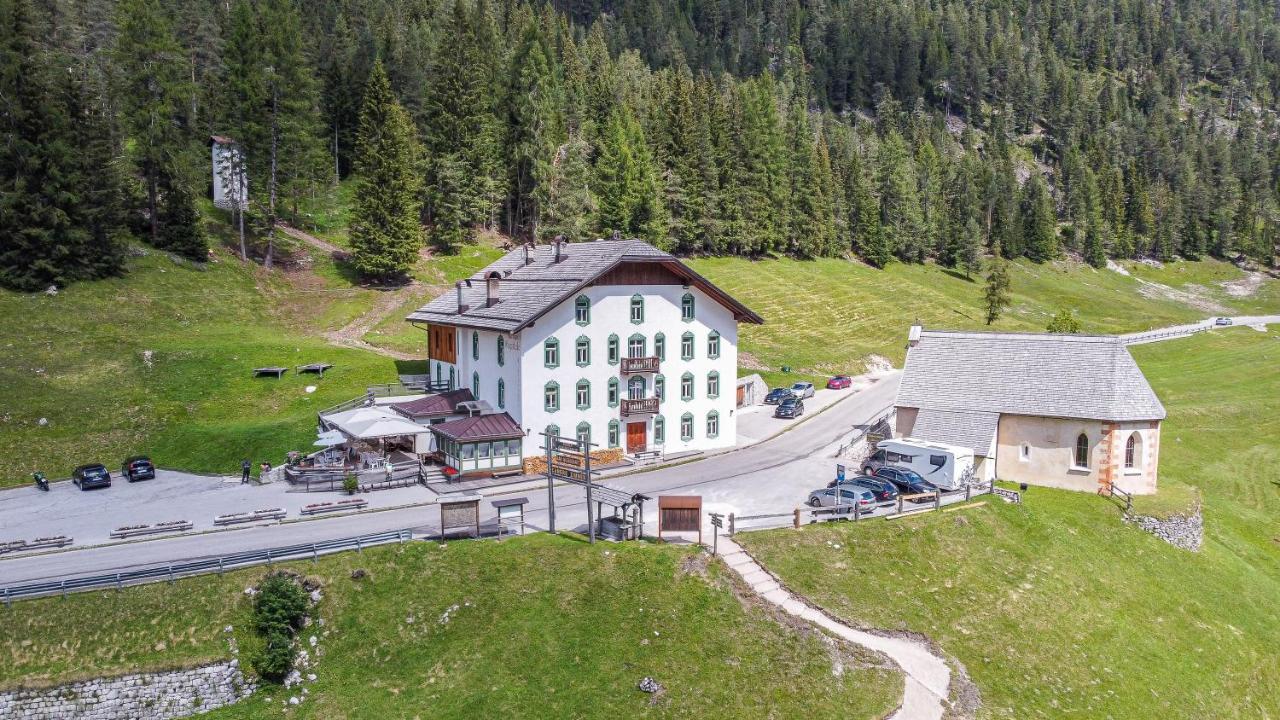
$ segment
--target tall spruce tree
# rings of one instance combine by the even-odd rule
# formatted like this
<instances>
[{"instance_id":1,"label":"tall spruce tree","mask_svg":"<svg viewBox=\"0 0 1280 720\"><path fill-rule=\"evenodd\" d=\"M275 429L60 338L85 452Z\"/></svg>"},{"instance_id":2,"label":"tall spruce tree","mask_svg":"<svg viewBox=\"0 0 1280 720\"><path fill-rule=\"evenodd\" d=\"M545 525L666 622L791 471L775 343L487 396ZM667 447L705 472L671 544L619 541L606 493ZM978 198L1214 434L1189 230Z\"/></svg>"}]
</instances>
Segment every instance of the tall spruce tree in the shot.
<instances>
[{"instance_id":1,"label":"tall spruce tree","mask_svg":"<svg viewBox=\"0 0 1280 720\"><path fill-rule=\"evenodd\" d=\"M992 325L1009 306L1011 302L1011 280L1008 260L1003 256L998 241L993 248L993 252L989 262L989 267L984 292L985 321L987 325Z\"/></svg>"},{"instance_id":2,"label":"tall spruce tree","mask_svg":"<svg viewBox=\"0 0 1280 720\"><path fill-rule=\"evenodd\" d=\"M1042 262L1056 258L1059 253L1056 223L1056 216L1048 189L1039 173L1033 173L1024 186L1023 191L1021 213L1023 220L1023 233L1026 240L1026 256L1034 261Z\"/></svg>"},{"instance_id":3,"label":"tall spruce tree","mask_svg":"<svg viewBox=\"0 0 1280 720\"><path fill-rule=\"evenodd\" d=\"M418 172L419 152L415 129L407 111L395 100L386 73L380 63L375 63L366 86L357 136L354 172L356 186L350 235L353 252L353 266L364 277L377 280L400 280L412 267L422 242L419 218L420 177Z\"/></svg>"},{"instance_id":4,"label":"tall spruce tree","mask_svg":"<svg viewBox=\"0 0 1280 720\"><path fill-rule=\"evenodd\" d=\"M248 196L247 188L239 187L249 174L248 152L260 152L262 144L259 140L263 136L262 115L266 92L261 53L261 41L257 17L249 0L238 0L232 7L223 44L222 103L224 131L240 144L238 148L226 154L225 177L218 179L232 189L235 196ZM239 250L242 261L248 259L245 224L245 205L233 202L230 206L239 241Z\"/></svg>"},{"instance_id":5,"label":"tall spruce tree","mask_svg":"<svg viewBox=\"0 0 1280 720\"><path fill-rule=\"evenodd\" d=\"M578 135L571 135L568 141L557 150L545 171L540 174L543 179L535 190L538 204L542 209L542 222L539 227L542 240L560 236L571 242L587 240L594 225L595 202L591 189L590 145Z\"/></svg>"},{"instance_id":6,"label":"tall spruce tree","mask_svg":"<svg viewBox=\"0 0 1280 720\"><path fill-rule=\"evenodd\" d=\"M173 249L193 259L205 259L204 241L198 227L166 229L165 222L188 223L197 213L194 206L182 207L181 202L195 203L188 187L192 146L182 124L182 111L191 94L186 77L185 56L174 35L168 16L157 0L122 0L117 9L119 30L114 53L118 84L117 90L125 129L132 141L134 161L142 178L145 194L145 207L150 243L165 248L169 240L181 237L185 240ZM175 198L161 197L164 190L178 188ZM198 242L186 242L193 232Z\"/></svg>"},{"instance_id":7,"label":"tall spruce tree","mask_svg":"<svg viewBox=\"0 0 1280 720\"><path fill-rule=\"evenodd\" d=\"M665 244L665 212L655 166L639 123L624 107L614 111L604 129L595 169L593 188L599 204L599 230L606 236L616 232L629 237L642 237L660 246Z\"/></svg>"}]
</instances>

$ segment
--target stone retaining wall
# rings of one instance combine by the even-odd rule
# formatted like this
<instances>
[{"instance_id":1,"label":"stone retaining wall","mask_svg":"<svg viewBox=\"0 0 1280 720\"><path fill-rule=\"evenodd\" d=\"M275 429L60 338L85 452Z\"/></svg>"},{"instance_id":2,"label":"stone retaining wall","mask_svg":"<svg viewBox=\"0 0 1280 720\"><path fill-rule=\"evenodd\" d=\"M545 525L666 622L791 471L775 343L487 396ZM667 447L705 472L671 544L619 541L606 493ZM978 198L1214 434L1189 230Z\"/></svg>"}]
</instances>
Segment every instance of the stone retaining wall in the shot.
<instances>
[{"instance_id":1,"label":"stone retaining wall","mask_svg":"<svg viewBox=\"0 0 1280 720\"><path fill-rule=\"evenodd\" d=\"M1149 516L1137 515L1126 517L1124 521L1134 523L1141 529L1154 535L1178 548L1195 552L1200 550L1203 540L1203 519L1201 509L1198 504L1190 515L1174 515L1165 519Z\"/></svg>"},{"instance_id":2,"label":"stone retaining wall","mask_svg":"<svg viewBox=\"0 0 1280 720\"><path fill-rule=\"evenodd\" d=\"M106 679L97 679L43 689L22 689L0 692L0 718L16 720L164 720L192 715L235 703L252 693L255 688L244 676L236 659L184 670L129 675Z\"/></svg>"}]
</instances>

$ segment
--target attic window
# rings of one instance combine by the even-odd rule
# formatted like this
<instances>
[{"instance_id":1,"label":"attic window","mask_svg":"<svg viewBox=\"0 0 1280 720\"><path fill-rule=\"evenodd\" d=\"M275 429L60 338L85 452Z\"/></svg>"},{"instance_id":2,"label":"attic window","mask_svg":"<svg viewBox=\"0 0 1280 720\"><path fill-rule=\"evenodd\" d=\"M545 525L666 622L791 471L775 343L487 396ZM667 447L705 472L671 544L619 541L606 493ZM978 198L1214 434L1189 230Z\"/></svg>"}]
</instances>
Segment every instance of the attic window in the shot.
<instances>
[{"instance_id":1,"label":"attic window","mask_svg":"<svg viewBox=\"0 0 1280 720\"><path fill-rule=\"evenodd\" d=\"M575 320L578 325L584 326L590 323L590 300L586 295L581 295L575 301Z\"/></svg>"}]
</instances>

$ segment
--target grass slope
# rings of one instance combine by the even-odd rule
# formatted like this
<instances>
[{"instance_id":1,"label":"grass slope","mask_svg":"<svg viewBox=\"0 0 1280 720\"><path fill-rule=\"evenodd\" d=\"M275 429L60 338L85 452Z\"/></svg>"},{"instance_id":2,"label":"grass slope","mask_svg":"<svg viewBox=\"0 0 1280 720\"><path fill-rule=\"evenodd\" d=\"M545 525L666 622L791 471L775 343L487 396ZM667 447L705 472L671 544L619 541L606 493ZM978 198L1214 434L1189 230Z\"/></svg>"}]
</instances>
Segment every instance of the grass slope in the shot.
<instances>
[{"instance_id":1,"label":"grass slope","mask_svg":"<svg viewBox=\"0 0 1280 720\"><path fill-rule=\"evenodd\" d=\"M1280 333L1239 328L1134 349L1135 355L1170 412L1162 432L1161 481L1183 498L1199 493L1205 502L1206 544L1201 553L1184 552L1121 522L1114 506L1093 495L1034 488L1020 507L989 500L983 507L898 521L745 534L741 541L793 587L844 618L868 626L908 628L928 634L965 664L984 697L982 717L1195 718L1259 718L1280 716L1280 667L1274 659L1280 623L1275 600L1280 597L1280 486Z\"/></svg>"},{"instance_id":2,"label":"grass slope","mask_svg":"<svg viewBox=\"0 0 1280 720\"><path fill-rule=\"evenodd\" d=\"M342 554L292 566L324 583L319 615L325 623L302 633L320 635L321 657L305 704L283 712L297 718L482 717L562 718L569 717L827 717L882 718L901 694L901 677L850 648L839 649L807 628L784 625L764 610L737 600L721 565L702 566L690 548L637 544L589 546L576 539L537 535L503 542L420 543ZM252 655L256 641L249 628L248 601L242 590L263 574L260 569L131 589L17 603L0 622L0 686L181 665L228 656L223 626L235 625L244 658ZM210 714L209 718L279 718L287 691L269 687L240 705ZM644 675L658 679L668 689L653 705L635 686ZM349 576L354 568L366 568L370 577L357 581Z\"/></svg>"},{"instance_id":3,"label":"grass slope","mask_svg":"<svg viewBox=\"0 0 1280 720\"><path fill-rule=\"evenodd\" d=\"M315 411L361 393L366 385L395 379L397 362L369 353L332 347L318 332L360 310L360 298L312 276L304 284L242 264L226 253L202 267L152 251L131 260L125 277L73 285L55 295L0 292L0 347L0 386L5 388L5 406L0 422L5 441L0 447L0 485L27 482L31 471L39 468L53 477L67 477L75 464L97 460L113 466L129 453L148 452L160 465L196 471L235 472L241 457L279 462L287 449L310 446ZM336 364L322 379L290 373L280 380L251 378L252 367L271 365L293 366L319 360ZM312 395L304 392L307 385L318 387Z\"/></svg>"},{"instance_id":4,"label":"grass slope","mask_svg":"<svg viewBox=\"0 0 1280 720\"><path fill-rule=\"evenodd\" d=\"M885 271L842 259L750 261L734 257L691 260L691 266L765 317L765 325L741 327L742 372L760 370L771 383L800 378L778 374L781 365L791 365L796 376L812 379L842 372L860 372L868 355L881 355L899 366L905 355L906 330L916 320L934 328L1043 331L1052 315L1061 307L1075 310L1085 333L1129 332L1204 319L1213 312L1187 304L1215 305L1242 313L1280 312L1280 282L1268 281L1253 297L1232 298L1219 283L1240 279L1246 274L1229 264L1216 261L1170 263L1158 269L1132 262L1132 276L1066 261L1039 264L1020 261L1011 264L1013 307L989 329L984 323L982 278L970 279L934 264L916 265L892 264Z\"/></svg>"}]
</instances>

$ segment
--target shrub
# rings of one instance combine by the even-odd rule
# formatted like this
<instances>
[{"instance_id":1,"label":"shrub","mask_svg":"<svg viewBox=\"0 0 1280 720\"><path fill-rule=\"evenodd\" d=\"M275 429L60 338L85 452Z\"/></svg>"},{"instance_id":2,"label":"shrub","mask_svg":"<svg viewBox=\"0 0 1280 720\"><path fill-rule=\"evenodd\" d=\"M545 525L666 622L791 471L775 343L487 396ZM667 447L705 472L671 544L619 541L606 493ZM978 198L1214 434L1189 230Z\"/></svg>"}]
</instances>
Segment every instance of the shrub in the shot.
<instances>
[{"instance_id":1,"label":"shrub","mask_svg":"<svg viewBox=\"0 0 1280 720\"><path fill-rule=\"evenodd\" d=\"M353 495L358 488L358 481L356 476L352 474L348 474L343 480L343 490L349 495Z\"/></svg>"},{"instance_id":2,"label":"shrub","mask_svg":"<svg viewBox=\"0 0 1280 720\"><path fill-rule=\"evenodd\" d=\"M294 656L294 634L301 627L309 605L309 598L305 589L291 576L283 574L273 574L265 577L259 586L253 609L255 625L264 642L263 648L253 659L254 668L263 678L278 681L284 678L292 668Z\"/></svg>"}]
</instances>

